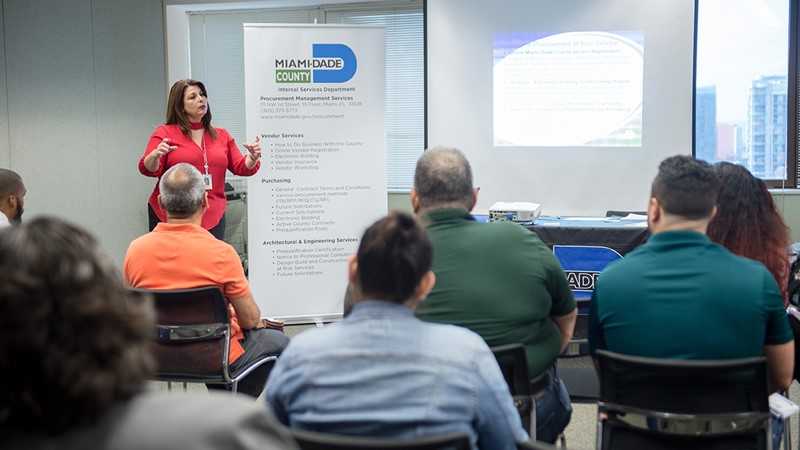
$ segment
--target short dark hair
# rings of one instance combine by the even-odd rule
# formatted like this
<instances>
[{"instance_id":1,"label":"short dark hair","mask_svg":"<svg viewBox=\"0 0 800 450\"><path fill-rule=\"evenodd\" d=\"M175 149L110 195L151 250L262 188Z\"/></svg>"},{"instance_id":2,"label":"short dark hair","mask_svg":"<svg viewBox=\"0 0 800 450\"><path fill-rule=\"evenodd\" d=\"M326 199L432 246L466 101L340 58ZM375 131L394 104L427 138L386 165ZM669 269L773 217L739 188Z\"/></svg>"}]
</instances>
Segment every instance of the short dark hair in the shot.
<instances>
[{"instance_id":1,"label":"short dark hair","mask_svg":"<svg viewBox=\"0 0 800 450\"><path fill-rule=\"evenodd\" d=\"M426 273L430 270L432 262L432 246L427 234L412 216L401 212L391 212L389 215L377 221L366 230L359 245L357 255L359 285L365 297L402 303L410 298Z\"/></svg>"},{"instance_id":2,"label":"short dark hair","mask_svg":"<svg viewBox=\"0 0 800 450\"><path fill-rule=\"evenodd\" d=\"M665 212L691 220L695 220L710 217L717 202L720 185L719 179L712 166L706 162L684 155L677 155L665 159L660 163L658 173L652 184L651 196L656 198Z\"/></svg>"},{"instance_id":3,"label":"short dark hair","mask_svg":"<svg viewBox=\"0 0 800 450\"><path fill-rule=\"evenodd\" d=\"M472 174L470 165L463 153L457 149L453 148L436 147L425 151L416 164L414 180L414 188L418 196L421 208L427 208L450 207L454 206L469 208L472 200L473 184Z\"/></svg>"},{"instance_id":4,"label":"short dark hair","mask_svg":"<svg viewBox=\"0 0 800 450\"><path fill-rule=\"evenodd\" d=\"M152 375L155 366L149 347L154 326L152 305L143 298L128 292L110 259L101 252L96 240L82 229L56 218L42 217L0 233L0 317L4 318L0 331L0 400L0 423L4 427L39 433L57 434L73 427L93 422L118 402L130 398L142 389L144 381Z\"/></svg>"},{"instance_id":5,"label":"short dark hair","mask_svg":"<svg viewBox=\"0 0 800 450\"><path fill-rule=\"evenodd\" d=\"M20 194L24 186L22 179L19 174L12 170L3 168L0 168L0 195Z\"/></svg>"}]
</instances>

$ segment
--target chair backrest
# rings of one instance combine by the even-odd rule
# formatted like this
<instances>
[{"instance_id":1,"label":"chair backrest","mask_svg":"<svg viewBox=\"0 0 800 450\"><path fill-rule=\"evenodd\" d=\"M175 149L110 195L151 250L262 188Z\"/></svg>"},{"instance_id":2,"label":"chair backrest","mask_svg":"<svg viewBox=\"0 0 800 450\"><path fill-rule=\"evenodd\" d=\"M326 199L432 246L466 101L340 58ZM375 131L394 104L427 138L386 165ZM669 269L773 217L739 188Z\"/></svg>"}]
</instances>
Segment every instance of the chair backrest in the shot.
<instances>
[{"instance_id":1,"label":"chair backrest","mask_svg":"<svg viewBox=\"0 0 800 450\"><path fill-rule=\"evenodd\" d=\"M525 441L527 442L517 443L517 450L557 450L559 447L540 441ZM567 448L562 445L561 450L565 450Z\"/></svg>"},{"instance_id":2,"label":"chair backrest","mask_svg":"<svg viewBox=\"0 0 800 450\"><path fill-rule=\"evenodd\" d=\"M765 449L769 441L769 411L766 360L762 357L727 360L682 360L635 357L599 350L596 359L600 382L600 399L597 411L607 417L600 421L598 448L609 449L671 449L746 448Z\"/></svg>"},{"instance_id":3,"label":"chair backrest","mask_svg":"<svg viewBox=\"0 0 800 450\"><path fill-rule=\"evenodd\" d=\"M524 346L519 343L493 347L491 349L513 396L528 396L531 394L530 383L530 379L527 366L527 357Z\"/></svg>"},{"instance_id":4,"label":"chair backrest","mask_svg":"<svg viewBox=\"0 0 800 450\"><path fill-rule=\"evenodd\" d=\"M308 431L292 429L291 433L302 450L369 450L392 449L425 450L471 450L469 435L463 433L455 433L442 436L425 437L411 440L357 437L319 433Z\"/></svg>"},{"instance_id":5,"label":"chair backrest","mask_svg":"<svg viewBox=\"0 0 800 450\"><path fill-rule=\"evenodd\" d=\"M535 393L533 392L527 366L527 357L525 348L519 343L493 347L492 350L511 393L514 405L519 414L524 428L526 432L531 433L533 408L535 407L533 397ZM544 384L543 377L537 378L537 387Z\"/></svg>"},{"instance_id":6,"label":"chair backrest","mask_svg":"<svg viewBox=\"0 0 800 450\"><path fill-rule=\"evenodd\" d=\"M625 355L599 350L596 358L600 381L600 400L645 409L656 409L663 412L697 414L744 412L769 412L766 360L762 357L727 360L681 360L648 358Z\"/></svg>"},{"instance_id":7,"label":"chair backrest","mask_svg":"<svg viewBox=\"0 0 800 450\"><path fill-rule=\"evenodd\" d=\"M158 379L169 381L230 382L227 363L230 331L228 307L228 301L217 286L187 289L171 290L138 290L152 295L157 316L156 337L154 349L158 364Z\"/></svg>"}]
</instances>

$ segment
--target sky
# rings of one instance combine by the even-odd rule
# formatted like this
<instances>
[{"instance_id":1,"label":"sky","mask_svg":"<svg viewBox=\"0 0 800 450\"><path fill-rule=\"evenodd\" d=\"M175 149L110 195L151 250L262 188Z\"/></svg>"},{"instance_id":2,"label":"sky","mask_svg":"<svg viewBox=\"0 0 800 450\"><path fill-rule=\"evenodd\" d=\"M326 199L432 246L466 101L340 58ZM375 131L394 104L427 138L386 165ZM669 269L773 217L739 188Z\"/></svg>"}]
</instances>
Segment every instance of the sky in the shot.
<instances>
[{"instance_id":1,"label":"sky","mask_svg":"<svg viewBox=\"0 0 800 450\"><path fill-rule=\"evenodd\" d=\"M786 75L788 70L789 0L699 0L697 71L697 86L715 85L717 90L717 122L745 122L747 115L748 92L754 78L764 75Z\"/></svg>"}]
</instances>

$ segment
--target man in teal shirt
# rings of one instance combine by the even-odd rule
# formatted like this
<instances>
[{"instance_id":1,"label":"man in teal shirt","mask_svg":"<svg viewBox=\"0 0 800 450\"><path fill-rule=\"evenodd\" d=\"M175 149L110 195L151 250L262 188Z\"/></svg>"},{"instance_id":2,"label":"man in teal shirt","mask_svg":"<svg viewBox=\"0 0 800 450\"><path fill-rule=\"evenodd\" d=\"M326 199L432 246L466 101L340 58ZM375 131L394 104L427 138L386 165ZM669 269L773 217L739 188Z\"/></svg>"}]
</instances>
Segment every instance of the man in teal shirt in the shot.
<instances>
[{"instance_id":1,"label":"man in teal shirt","mask_svg":"<svg viewBox=\"0 0 800 450\"><path fill-rule=\"evenodd\" d=\"M773 277L761 263L737 256L707 238L705 234L709 222L715 213L719 182L711 166L688 156L674 156L663 161L653 184L648 210L648 221L652 236L647 243L606 268L599 277L591 304L589 336L590 352L602 349L636 356L683 359L728 359L766 355L771 382L775 389L787 389L792 380L794 343L779 289Z\"/></svg>"},{"instance_id":2,"label":"man in teal shirt","mask_svg":"<svg viewBox=\"0 0 800 450\"><path fill-rule=\"evenodd\" d=\"M553 363L572 337L576 315L575 302L563 271L549 248L533 233L519 225L507 222L485 224L476 222L470 214L477 200L477 190L473 188L471 168L463 154L455 149L437 148L426 151L417 163L411 201L415 212L420 216L433 245L434 253L432 269L438 281L425 301L417 307L416 314L422 320L463 326L477 333L491 346L520 343L526 347L530 376L535 377L550 370L551 382L543 398L537 402L537 439L553 442L570 420L571 408L566 390L552 369Z\"/></svg>"}]
</instances>

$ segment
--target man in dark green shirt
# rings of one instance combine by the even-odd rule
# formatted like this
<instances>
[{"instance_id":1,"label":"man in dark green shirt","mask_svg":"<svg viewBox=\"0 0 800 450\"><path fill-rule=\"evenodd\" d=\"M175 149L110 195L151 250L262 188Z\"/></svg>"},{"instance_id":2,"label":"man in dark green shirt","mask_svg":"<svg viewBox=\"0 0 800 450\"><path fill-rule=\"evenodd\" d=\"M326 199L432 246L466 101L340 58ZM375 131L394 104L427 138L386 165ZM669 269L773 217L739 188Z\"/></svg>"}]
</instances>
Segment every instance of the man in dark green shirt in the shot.
<instances>
[{"instance_id":1,"label":"man in dark green shirt","mask_svg":"<svg viewBox=\"0 0 800 450\"><path fill-rule=\"evenodd\" d=\"M706 237L706 229L715 212L719 182L710 165L687 156L676 156L664 160L654 181L648 211L648 220L652 236L648 242L602 272L597 282L591 305L589 336L590 352L602 349L638 356L683 359L727 359L766 355L772 383L775 388L787 389L792 380L794 349L793 336L786 316L780 291L773 277L762 264L735 255Z\"/></svg>"},{"instance_id":2,"label":"man in dark green shirt","mask_svg":"<svg viewBox=\"0 0 800 450\"><path fill-rule=\"evenodd\" d=\"M461 152L454 149L436 148L425 152L417 164L413 191L411 195L412 205L426 227L434 249L433 270L437 277L435 287L415 311L421 320L459 325L476 332L491 346L520 343L526 347L530 376L534 377L551 369L558 355L566 346L572 336L576 315L576 305L564 273L551 251L535 234L519 225L506 222L484 224L476 222L469 213L477 200L477 190L473 189L470 165ZM571 409L564 386L551 371L552 381L544 399L537 402L537 439L553 442L569 421Z\"/></svg>"}]
</instances>

